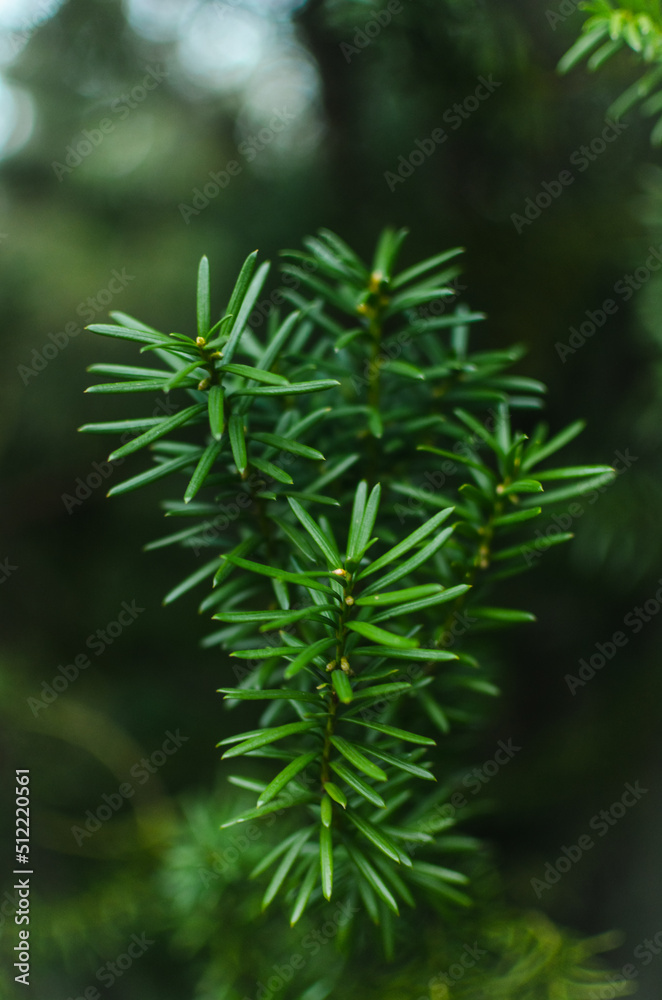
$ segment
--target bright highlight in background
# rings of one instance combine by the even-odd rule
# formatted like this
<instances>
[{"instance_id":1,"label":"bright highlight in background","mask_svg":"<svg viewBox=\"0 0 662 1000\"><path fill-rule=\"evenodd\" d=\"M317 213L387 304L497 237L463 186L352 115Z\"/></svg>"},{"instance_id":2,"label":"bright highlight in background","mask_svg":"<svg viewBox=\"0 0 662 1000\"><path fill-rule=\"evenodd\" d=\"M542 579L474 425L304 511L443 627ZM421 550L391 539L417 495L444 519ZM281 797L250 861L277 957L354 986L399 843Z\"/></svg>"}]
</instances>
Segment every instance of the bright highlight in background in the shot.
<instances>
[{"instance_id":1,"label":"bright highlight in background","mask_svg":"<svg viewBox=\"0 0 662 1000\"><path fill-rule=\"evenodd\" d=\"M27 44L33 32L62 6L63 0L0 0L0 65L7 65L15 59ZM30 95L21 88L9 84L0 73L0 157L4 158L19 149L28 141L34 126L34 107Z\"/></svg>"},{"instance_id":2,"label":"bright highlight in background","mask_svg":"<svg viewBox=\"0 0 662 1000\"><path fill-rule=\"evenodd\" d=\"M162 55L173 71L172 84L190 91L192 85L202 93L211 91L241 100L238 118L239 141L254 130L260 130L273 115L276 107L286 110L291 126L281 132L260 163L260 170L268 170L275 159L304 157L315 148L321 135L321 116L319 110L319 78L315 62L297 41L290 17L304 0L194 0L125 0L126 16L134 32L153 44L168 46ZM9 65L19 56L36 30L62 7L65 0L0 0L0 67ZM0 159L10 156L28 142L36 122L32 99L26 91L10 83L0 71Z\"/></svg>"}]
</instances>

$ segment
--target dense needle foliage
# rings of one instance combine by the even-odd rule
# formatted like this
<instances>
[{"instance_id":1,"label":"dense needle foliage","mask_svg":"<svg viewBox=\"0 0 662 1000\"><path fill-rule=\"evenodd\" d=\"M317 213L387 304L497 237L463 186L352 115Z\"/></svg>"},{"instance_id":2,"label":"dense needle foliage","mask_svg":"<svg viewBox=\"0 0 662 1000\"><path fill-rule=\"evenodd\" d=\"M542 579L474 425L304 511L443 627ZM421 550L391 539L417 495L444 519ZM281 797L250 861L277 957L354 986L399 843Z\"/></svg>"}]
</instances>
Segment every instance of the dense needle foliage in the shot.
<instances>
[{"instance_id":1,"label":"dense needle foliage","mask_svg":"<svg viewBox=\"0 0 662 1000\"><path fill-rule=\"evenodd\" d=\"M407 231L384 230L369 266L341 239L327 229L304 241L305 251L285 251L281 290L264 293L269 265L249 254L225 309L212 306L208 260L199 262L195 332L164 334L122 313L112 313L115 325L92 325L94 333L138 344L148 366L96 364L89 370L114 380L90 387L89 393L166 393L164 415L86 424L82 431L124 435L111 461L149 447L152 463L109 491L119 495L168 477L176 496L163 505L176 528L147 547L183 546L191 552L192 572L166 594L166 604L203 583L208 588L199 608L222 625L203 641L231 652L219 689L230 709L248 701L261 704L251 729L219 738L229 782L255 794L254 807L224 821L225 827L276 815L271 844L251 872L263 882L262 908L279 896L293 925L310 909L323 914L327 900L346 902L354 926L368 918L379 927L387 957L396 954L401 906L429 906L444 926L462 925L476 899L466 870L480 845L454 828L448 746L454 736L480 727L486 699L499 694L483 633L534 620L529 612L499 604L500 582L537 565L542 550L572 537L567 533L534 534L536 519L548 505L598 494L615 476L610 466L562 466L549 461L583 429L580 420L553 434L539 418L544 384L509 372L523 351L474 348L472 330L484 317L457 301L458 247L400 271L396 262ZM495 950L516 972L485 971L500 996L585 996L604 981L603 973L582 964L592 948L574 950L532 918L522 938L515 918L509 930L495 935ZM553 964L540 956L553 938ZM457 995L473 995L471 974ZM249 768L233 774L234 757Z\"/></svg>"}]
</instances>

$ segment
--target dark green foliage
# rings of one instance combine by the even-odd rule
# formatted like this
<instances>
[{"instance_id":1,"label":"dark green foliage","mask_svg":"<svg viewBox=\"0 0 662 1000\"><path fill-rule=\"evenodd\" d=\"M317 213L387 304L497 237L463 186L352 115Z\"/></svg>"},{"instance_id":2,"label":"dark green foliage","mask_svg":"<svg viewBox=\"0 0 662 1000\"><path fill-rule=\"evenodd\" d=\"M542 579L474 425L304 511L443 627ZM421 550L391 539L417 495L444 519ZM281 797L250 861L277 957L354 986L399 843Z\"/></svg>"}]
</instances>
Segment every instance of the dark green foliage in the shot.
<instances>
[{"instance_id":1,"label":"dark green foliage","mask_svg":"<svg viewBox=\"0 0 662 1000\"><path fill-rule=\"evenodd\" d=\"M251 701L265 702L252 730L220 738L223 758L241 757L245 768L229 779L255 793L254 805L222 823L228 826L276 814L283 834L253 872L265 881L262 908L282 896L293 924L324 899L355 901L380 929L387 956L394 953L394 915L405 905L429 905L450 925L475 901L466 861L477 845L448 831L454 822L429 823L450 793L443 743L454 731L480 723L482 699L499 693L475 635L534 620L530 612L493 603L494 585L535 565L540 549L571 537L568 533L533 542L533 525L543 508L605 486L615 474L608 466L547 467L547 461L583 429L580 420L554 435L530 414L541 409L544 384L509 372L522 351L473 349L472 330L483 316L454 301L457 248L398 272L397 259L407 231L385 229L369 267L340 238L325 229L285 256L282 296L296 309L284 316L273 310L263 343L248 325L269 268L248 256L226 307L214 322L206 257L198 267L197 336L160 333L120 313L115 326L93 325L93 332L142 344L141 353L154 353L162 367L93 366L92 370L118 379L91 392L161 390L168 394L169 416L84 425L83 431L136 434L110 457L124 457L149 446L153 465L110 490L121 493L166 477L178 482L176 499L165 503L166 516L184 518L184 526L147 546L182 545L192 553L192 572L166 595L166 604L207 581L201 610L223 625L204 641L231 651L219 689L229 708ZM451 627L462 612L475 624L458 640ZM432 303L448 303L431 319L419 309ZM512 424L512 411L521 411L527 434ZM584 996L566 985L558 996Z\"/></svg>"},{"instance_id":2,"label":"dark green foliage","mask_svg":"<svg viewBox=\"0 0 662 1000\"><path fill-rule=\"evenodd\" d=\"M650 137L652 144L658 146L662 144L662 16L659 0L634 0L626 6L615 5L609 0L591 0L578 5L591 16L583 23L581 36L559 62L559 70L565 73L586 57L588 70L595 71L619 51L629 49L646 68L644 73L611 104L607 111L608 116L618 119L639 103L642 116L657 118Z\"/></svg>"}]
</instances>

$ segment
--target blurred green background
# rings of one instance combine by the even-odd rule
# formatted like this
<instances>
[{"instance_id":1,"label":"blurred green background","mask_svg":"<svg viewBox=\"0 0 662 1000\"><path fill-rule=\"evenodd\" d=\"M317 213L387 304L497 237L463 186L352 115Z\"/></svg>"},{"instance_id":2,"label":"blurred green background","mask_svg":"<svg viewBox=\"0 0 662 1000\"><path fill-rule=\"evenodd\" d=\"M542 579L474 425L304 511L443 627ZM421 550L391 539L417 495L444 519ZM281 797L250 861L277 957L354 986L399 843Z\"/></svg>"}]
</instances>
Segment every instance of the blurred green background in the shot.
<instances>
[{"instance_id":1,"label":"blurred green background","mask_svg":"<svg viewBox=\"0 0 662 1000\"><path fill-rule=\"evenodd\" d=\"M535 0L391 0L390 5L349 0L0 0L0 257L4 363L1 370L4 534L0 591L3 612L2 695L2 889L12 890L13 768L30 768L32 796L34 995L65 1000L93 985L119 999L220 998L230 949L239 969L269 943L277 958L295 947L279 914L242 934L257 910L242 881L257 844L219 879L211 866L231 840L216 833L219 819L233 808L237 794L225 783L214 746L229 723L215 692L231 669L217 651L198 647L209 626L196 615L196 594L164 610L160 599L191 563L173 548L142 555L141 545L162 533L156 490L105 500L107 440L77 435L79 424L128 414L114 399L84 396L86 366L101 359L136 363L128 349L81 330L119 308L162 330L192 329L197 261L209 255L219 308L245 255L256 247L268 258L323 225L335 230L366 256L385 223L410 227L403 264L458 244L466 247L463 299L490 317L474 334L485 347L522 342L529 352L517 369L550 385L547 415L553 429L583 417L588 429L569 449L566 461L631 463L575 524L576 540L549 553L530 575L510 581L501 602L534 610L538 624L505 633L494 650L505 691L482 738L467 750L467 768L493 756L496 740L510 738L523 749L488 789L494 808L466 826L490 843L512 905L539 908L586 935L617 927L625 937L611 964L637 966L641 997L653 999L662 980L662 955L644 964L632 952L662 929L659 895L661 865L659 603L662 531L662 279L645 264L651 247L662 250L662 170L645 121L633 113L601 149L606 107L637 74L627 57L611 61L599 76L557 76L555 64L579 32L582 17L575 4ZM650 792L556 885L537 900L530 882L588 829L589 819L637 781ZM571 694L564 678L621 629L629 640L591 681ZM72 831L132 774L135 793L94 836L76 839ZM154 941L130 973L100 986L95 971L125 951L133 933ZM60 670L86 655L89 662L50 705L36 705ZM0 907L5 958L16 941L10 904ZM186 736L176 754L155 765L168 732ZM585 341L571 353L558 348L587 321ZM648 600L648 620L636 629L623 618ZM554 185L564 169L574 178L557 196L538 197ZM135 767L154 754L154 773L142 784ZM135 609L131 624L114 627L124 602ZM618 304L614 314L592 322L609 297ZM449 139L436 147L428 137L441 126ZM490 83L488 98L473 98L481 79ZM22 989L7 974L9 996ZM255 992L256 972L241 985Z\"/></svg>"}]
</instances>

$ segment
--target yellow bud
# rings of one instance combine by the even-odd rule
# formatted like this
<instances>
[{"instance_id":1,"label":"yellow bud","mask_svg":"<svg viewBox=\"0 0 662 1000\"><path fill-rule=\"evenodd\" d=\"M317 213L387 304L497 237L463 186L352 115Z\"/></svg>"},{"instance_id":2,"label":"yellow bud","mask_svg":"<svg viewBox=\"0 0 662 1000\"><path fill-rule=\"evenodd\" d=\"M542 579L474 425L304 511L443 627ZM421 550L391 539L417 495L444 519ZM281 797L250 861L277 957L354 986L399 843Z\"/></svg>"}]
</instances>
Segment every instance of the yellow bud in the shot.
<instances>
[{"instance_id":1,"label":"yellow bud","mask_svg":"<svg viewBox=\"0 0 662 1000\"><path fill-rule=\"evenodd\" d=\"M200 336L196 337L196 345L199 346L204 346L206 342L205 338L203 336Z\"/></svg>"},{"instance_id":2,"label":"yellow bud","mask_svg":"<svg viewBox=\"0 0 662 1000\"><path fill-rule=\"evenodd\" d=\"M375 271L370 275L369 284L368 288L370 292L374 294L378 292L381 284L384 279L384 274L380 271Z\"/></svg>"}]
</instances>

